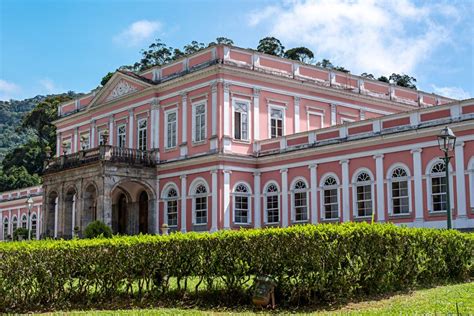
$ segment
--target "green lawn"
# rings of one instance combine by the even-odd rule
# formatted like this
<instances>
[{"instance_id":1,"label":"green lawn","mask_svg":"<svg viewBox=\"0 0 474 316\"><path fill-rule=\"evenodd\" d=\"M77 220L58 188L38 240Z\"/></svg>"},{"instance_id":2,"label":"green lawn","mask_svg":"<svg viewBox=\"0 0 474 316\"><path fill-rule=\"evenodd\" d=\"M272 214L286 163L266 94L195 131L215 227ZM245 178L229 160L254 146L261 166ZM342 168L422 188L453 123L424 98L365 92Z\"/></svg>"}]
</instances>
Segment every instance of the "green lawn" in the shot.
<instances>
[{"instance_id":1,"label":"green lawn","mask_svg":"<svg viewBox=\"0 0 474 316\"><path fill-rule=\"evenodd\" d=\"M456 314L456 302L460 315L474 315L474 282L468 283L436 287L437 288L419 290L408 294L395 295L384 299L352 303L336 309L332 309L328 308L311 312L297 312L303 314L312 314L316 315L320 314L367 315L405 315L424 314L435 315ZM225 315L230 313L233 315L247 315L255 312L249 305L247 311L217 310L184 309L168 308L146 309L106 311L80 311L49 314L50 315ZM295 311L278 309L273 312L287 313L295 313ZM266 313L272 312L269 309Z\"/></svg>"}]
</instances>

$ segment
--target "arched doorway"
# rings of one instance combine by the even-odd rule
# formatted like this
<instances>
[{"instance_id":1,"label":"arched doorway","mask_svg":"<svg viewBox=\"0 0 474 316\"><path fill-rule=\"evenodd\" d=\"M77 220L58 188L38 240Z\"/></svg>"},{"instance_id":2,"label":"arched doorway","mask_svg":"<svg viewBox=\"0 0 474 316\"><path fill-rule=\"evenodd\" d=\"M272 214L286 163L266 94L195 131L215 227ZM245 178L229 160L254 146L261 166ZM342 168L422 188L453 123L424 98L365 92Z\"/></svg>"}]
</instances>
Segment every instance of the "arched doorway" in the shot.
<instances>
[{"instance_id":1,"label":"arched doorway","mask_svg":"<svg viewBox=\"0 0 474 316\"><path fill-rule=\"evenodd\" d=\"M46 236L51 237L56 237L55 232L57 217L56 212L57 214L58 200L58 195L57 193L53 191L54 192L50 192L47 198L46 211L47 215L46 224L46 230L45 232Z\"/></svg>"},{"instance_id":2,"label":"arched doorway","mask_svg":"<svg viewBox=\"0 0 474 316\"><path fill-rule=\"evenodd\" d=\"M139 233L143 233L144 234L148 233L148 205L149 201L148 194L144 191L142 191L139 196Z\"/></svg>"},{"instance_id":3,"label":"arched doorway","mask_svg":"<svg viewBox=\"0 0 474 316\"><path fill-rule=\"evenodd\" d=\"M67 238L71 238L73 234L73 230L75 225L76 203L77 200L76 195L77 197L76 192L74 188L72 188L67 191L64 202L65 202L64 215L64 226L63 237Z\"/></svg>"},{"instance_id":4,"label":"arched doorway","mask_svg":"<svg viewBox=\"0 0 474 316\"><path fill-rule=\"evenodd\" d=\"M97 192L96 188L93 184L89 184L86 188L83 194L83 203L82 228L82 232L86 228L88 224L96 220L97 218Z\"/></svg>"},{"instance_id":5,"label":"arched doorway","mask_svg":"<svg viewBox=\"0 0 474 316\"><path fill-rule=\"evenodd\" d=\"M117 222L117 227L116 232L120 234L127 234L127 199L125 195L126 194L121 193L119 196L117 206L117 213L118 213L117 218L118 224Z\"/></svg>"}]
</instances>

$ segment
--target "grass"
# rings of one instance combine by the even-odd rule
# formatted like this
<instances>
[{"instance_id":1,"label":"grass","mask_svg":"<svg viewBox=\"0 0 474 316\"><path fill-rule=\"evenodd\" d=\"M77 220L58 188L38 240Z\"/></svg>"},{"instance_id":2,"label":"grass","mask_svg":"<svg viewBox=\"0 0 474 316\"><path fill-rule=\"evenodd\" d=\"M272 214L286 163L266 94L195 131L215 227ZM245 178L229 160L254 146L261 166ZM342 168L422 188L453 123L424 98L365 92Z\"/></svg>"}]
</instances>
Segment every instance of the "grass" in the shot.
<instances>
[{"instance_id":1,"label":"grass","mask_svg":"<svg viewBox=\"0 0 474 316\"><path fill-rule=\"evenodd\" d=\"M287 310L266 310L262 313L282 313L286 314L291 313L321 315L333 314L340 315L410 315L418 314L439 315L453 314L456 315L457 311L462 315L474 315L474 282L469 283L441 286L435 288L418 290L407 294L399 294L374 300L350 303L344 306L335 308L327 307L317 310L309 311ZM248 315L258 311L250 306L242 306L243 309L235 310L228 309L202 310L195 308L184 309L172 308L137 309L127 310L57 312L43 315L225 315L230 313L233 315Z\"/></svg>"}]
</instances>

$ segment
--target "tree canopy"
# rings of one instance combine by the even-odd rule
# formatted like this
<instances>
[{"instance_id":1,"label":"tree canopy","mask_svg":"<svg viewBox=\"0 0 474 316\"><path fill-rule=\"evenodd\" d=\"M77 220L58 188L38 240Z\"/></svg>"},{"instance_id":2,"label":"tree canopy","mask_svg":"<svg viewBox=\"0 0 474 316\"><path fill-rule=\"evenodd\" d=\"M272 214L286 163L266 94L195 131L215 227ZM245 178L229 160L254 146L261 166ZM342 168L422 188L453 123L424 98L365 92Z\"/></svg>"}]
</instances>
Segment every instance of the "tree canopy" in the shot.
<instances>
[{"instance_id":1,"label":"tree canopy","mask_svg":"<svg viewBox=\"0 0 474 316\"><path fill-rule=\"evenodd\" d=\"M259 43L257 47L257 51L271 55L282 57L283 56L285 51L285 47L282 44L277 38L273 37L265 37L259 41Z\"/></svg>"},{"instance_id":2,"label":"tree canopy","mask_svg":"<svg viewBox=\"0 0 474 316\"><path fill-rule=\"evenodd\" d=\"M309 49L305 47L298 47L287 50L283 56L288 59L297 60L304 63L310 63L310 62L314 57L314 56L313 52Z\"/></svg>"}]
</instances>

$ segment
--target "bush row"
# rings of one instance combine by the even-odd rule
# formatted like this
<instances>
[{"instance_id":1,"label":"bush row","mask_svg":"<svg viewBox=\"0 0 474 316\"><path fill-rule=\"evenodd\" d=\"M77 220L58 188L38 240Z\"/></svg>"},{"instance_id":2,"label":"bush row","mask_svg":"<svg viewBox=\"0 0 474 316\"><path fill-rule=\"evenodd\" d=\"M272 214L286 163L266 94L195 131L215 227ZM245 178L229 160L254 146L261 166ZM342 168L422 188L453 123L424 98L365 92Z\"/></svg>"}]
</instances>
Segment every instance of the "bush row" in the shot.
<instances>
[{"instance_id":1,"label":"bush row","mask_svg":"<svg viewBox=\"0 0 474 316\"><path fill-rule=\"evenodd\" d=\"M126 295L166 295L172 279L181 291L191 293L218 289L222 293L249 293L254 276L269 275L276 279L278 300L289 304L316 303L323 301L335 302L356 295L375 294L404 289L423 284L436 284L469 278L473 260L474 242L473 235L450 230L402 228L387 224L348 223L339 225L312 225L258 230L224 231L212 234L204 233L178 233L167 236L143 235L103 239L59 241L48 240L40 241L1 243L0 251L0 311L34 310L46 307L58 308L81 302L93 296L96 302L122 298ZM192 289L185 286L192 279Z\"/></svg>"}]
</instances>

